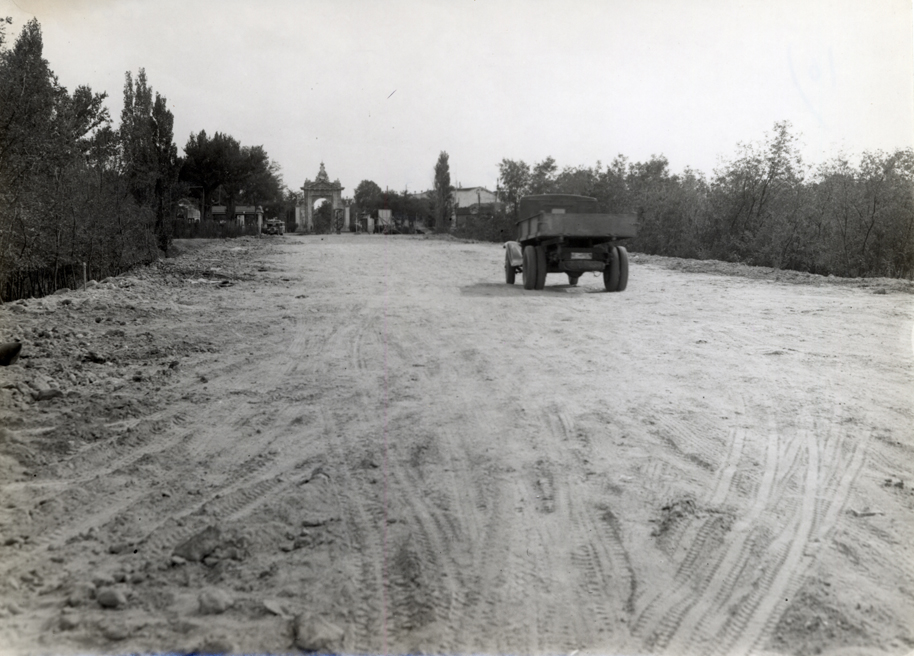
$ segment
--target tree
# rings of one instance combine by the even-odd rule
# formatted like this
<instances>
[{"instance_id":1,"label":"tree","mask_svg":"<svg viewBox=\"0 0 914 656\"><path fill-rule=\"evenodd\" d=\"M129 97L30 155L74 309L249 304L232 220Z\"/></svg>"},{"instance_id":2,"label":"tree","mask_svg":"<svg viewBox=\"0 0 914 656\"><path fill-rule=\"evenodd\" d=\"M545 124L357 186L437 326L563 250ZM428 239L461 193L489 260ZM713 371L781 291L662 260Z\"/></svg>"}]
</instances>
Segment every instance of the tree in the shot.
<instances>
[{"instance_id":1,"label":"tree","mask_svg":"<svg viewBox=\"0 0 914 656\"><path fill-rule=\"evenodd\" d=\"M503 199L508 205L515 221L518 220L518 202L521 196L526 193L530 182L530 170L527 164L519 160L502 159L499 168L500 178L503 191Z\"/></svg>"},{"instance_id":2,"label":"tree","mask_svg":"<svg viewBox=\"0 0 914 656\"><path fill-rule=\"evenodd\" d=\"M604 170L598 171L592 194L598 199L598 205L601 211L611 213L620 213L632 211L632 203L627 182L629 163L628 159L621 154L616 156L609 166Z\"/></svg>"},{"instance_id":3,"label":"tree","mask_svg":"<svg viewBox=\"0 0 914 656\"><path fill-rule=\"evenodd\" d=\"M202 187L204 214L206 214L207 200L211 206L214 193L229 180L234 177L241 151L240 144L230 136L218 132L211 138L207 137L206 131L202 130L197 134L191 134L184 148L185 156L181 173L181 178Z\"/></svg>"},{"instance_id":4,"label":"tree","mask_svg":"<svg viewBox=\"0 0 914 656\"><path fill-rule=\"evenodd\" d=\"M0 184L0 193L9 194L33 175L50 171L53 167L51 160L55 158L54 143L56 108L61 95L61 90L43 55L43 45L40 26L34 18L24 26L20 36L12 50L3 52L0 70Z\"/></svg>"},{"instance_id":5,"label":"tree","mask_svg":"<svg viewBox=\"0 0 914 656\"><path fill-rule=\"evenodd\" d=\"M323 199L313 213L314 231L319 234L323 234L332 232L334 227L333 222L333 215L334 211L332 201Z\"/></svg>"},{"instance_id":6,"label":"tree","mask_svg":"<svg viewBox=\"0 0 914 656\"><path fill-rule=\"evenodd\" d=\"M796 143L797 139L790 132L790 122L775 122L774 129L763 144L740 144L738 157L717 170L711 186L711 201L714 220L709 226L712 231L708 238L717 245L715 256L759 265L762 260L768 260L770 266L780 266L777 255L784 250L784 239L793 238L801 207L800 199L804 174L803 166Z\"/></svg>"},{"instance_id":7,"label":"tree","mask_svg":"<svg viewBox=\"0 0 914 656\"><path fill-rule=\"evenodd\" d=\"M529 194L543 194L553 192L554 190L557 166L553 158L550 156L541 162L535 164L530 175L529 190Z\"/></svg>"},{"instance_id":8,"label":"tree","mask_svg":"<svg viewBox=\"0 0 914 656\"><path fill-rule=\"evenodd\" d=\"M435 215L435 227L437 232L445 232L449 227L452 210L452 194L453 188L450 182L448 155L447 151L441 151L434 169Z\"/></svg>"},{"instance_id":9,"label":"tree","mask_svg":"<svg viewBox=\"0 0 914 656\"><path fill-rule=\"evenodd\" d=\"M382 202L383 190L374 182L370 180L362 180L355 189L354 194L354 200L359 212L373 213L380 207Z\"/></svg>"},{"instance_id":10,"label":"tree","mask_svg":"<svg viewBox=\"0 0 914 656\"><path fill-rule=\"evenodd\" d=\"M556 193L562 193L589 196L594 196L594 191L601 166L598 161L596 169L592 169L587 167L567 167L554 179L553 188Z\"/></svg>"},{"instance_id":11,"label":"tree","mask_svg":"<svg viewBox=\"0 0 914 656\"><path fill-rule=\"evenodd\" d=\"M121 116L120 137L123 153L124 174L127 179L130 191L137 204L150 210L154 217L154 229L160 249L167 252L171 239L171 222L165 219L174 214L174 206L177 201L175 188L179 171L177 149L173 141L173 115L167 108L166 99L157 93L153 101L153 89L148 86L144 68L141 67L134 83L131 73L127 71L124 92L124 106Z\"/></svg>"},{"instance_id":12,"label":"tree","mask_svg":"<svg viewBox=\"0 0 914 656\"><path fill-rule=\"evenodd\" d=\"M399 196L399 203L394 215L398 222L398 227L411 233L415 232L417 223L423 223L428 224L433 216L432 206L430 196L427 192L416 194L410 193L408 189L404 189Z\"/></svg>"},{"instance_id":13,"label":"tree","mask_svg":"<svg viewBox=\"0 0 914 656\"><path fill-rule=\"evenodd\" d=\"M259 205L277 210L285 204L284 189L279 165L269 157L263 146L243 146L235 139L229 135L218 132L210 139L202 129L198 134L191 134L185 147L185 158L181 172L181 178L202 188L205 208L207 200L212 200L217 192L229 207L229 215L233 215L236 202Z\"/></svg>"},{"instance_id":14,"label":"tree","mask_svg":"<svg viewBox=\"0 0 914 656\"><path fill-rule=\"evenodd\" d=\"M120 136L110 127L110 117L104 106L105 93L95 94L88 86L80 86L71 94L61 86L43 56L41 28L35 19L25 25L12 50L0 42L0 293L7 298L49 293L64 284L77 284L75 273L86 262L90 275L113 275L154 255L148 222L140 221L136 203L124 189Z\"/></svg>"},{"instance_id":15,"label":"tree","mask_svg":"<svg viewBox=\"0 0 914 656\"><path fill-rule=\"evenodd\" d=\"M239 184L238 196L241 201L248 204L263 204L281 201L283 184L279 164L270 159L263 146L242 147L241 156L241 170L243 174Z\"/></svg>"},{"instance_id":16,"label":"tree","mask_svg":"<svg viewBox=\"0 0 914 656\"><path fill-rule=\"evenodd\" d=\"M12 24L13 20L12 17L6 17L0 19L0 52L2 52L4 48L6 40L6 26Z\"/></svg>"}]
</instances>

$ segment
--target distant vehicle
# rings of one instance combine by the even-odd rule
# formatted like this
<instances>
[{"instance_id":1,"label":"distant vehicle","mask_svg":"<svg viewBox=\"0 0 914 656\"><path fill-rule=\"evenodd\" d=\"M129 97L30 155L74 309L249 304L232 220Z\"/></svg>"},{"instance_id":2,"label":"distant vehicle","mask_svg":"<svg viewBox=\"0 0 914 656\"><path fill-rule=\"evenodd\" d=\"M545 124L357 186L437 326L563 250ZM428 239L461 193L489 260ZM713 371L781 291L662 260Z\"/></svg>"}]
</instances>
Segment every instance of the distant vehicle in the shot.
<instances>
[{"instance_id":1,"label":"distant vehicle","mask_svg":"<svg viewBox=\"0 0 914 656\"><path fill-rule=\"evenodd\" d=\"M276 218L266 219L263 228L263 233L273 235L283 235L285 231L285 223L280 219Z\"/></svg>"},{"instance_id":2,"label":"distant vehicle","mask_svg":"<svg viewBox=\"0 0 914 656\"><path fill-rule=\"evenodd\" d=\"M201 211L185 200L183 200L178 202L178 210L177 208L176 218L183 220L189 223L199 223L201 219Z\"/></svg>"},{"instance_id":3,"label":"distant vehicle","mask_svg":"<svg viewBox=\"0 0 914 656\"><path fill-rule=\"evenodd\" d=\"M546 273L566 272L570 285L576 285L580 276L587 271L602 271L606 291L619 292L626 289L629 269L627 251L619 242L636 236L636 218L635 214L607 214L597 212L596 198L566 194L543 194L523 197L519 202L519 214L521 218L516 224L516 241L506 242L505 270L506 282L513 285L518 272L523 274L524 289L544 289Z\"/></svg>"}]
</instances>

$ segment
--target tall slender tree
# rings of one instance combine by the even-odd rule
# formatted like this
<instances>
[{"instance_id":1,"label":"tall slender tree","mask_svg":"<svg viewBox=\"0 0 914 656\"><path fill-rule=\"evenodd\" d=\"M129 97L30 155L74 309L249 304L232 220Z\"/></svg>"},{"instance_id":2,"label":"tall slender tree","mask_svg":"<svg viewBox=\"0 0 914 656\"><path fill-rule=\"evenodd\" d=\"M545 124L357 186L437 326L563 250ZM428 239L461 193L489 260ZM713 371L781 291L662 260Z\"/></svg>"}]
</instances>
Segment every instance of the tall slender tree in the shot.
<instances>
[{"instance_id":1,"label":"tall slender tree","mask_svg":"<svg viewBox=\"0 0 914 656\"><path fill-rule=\"evenodd\" d=\"M130 192L137 204L147 209L154 217L154 228L159 248L167 252L171 240L170 223L166 218L173 213L178 172L177 149L173 141L173 115L167 108L166 98L156 93L153 100L153 89L148 85L145 70L140 68L135 82L129 70L126 74L124 93L124 107L121 115L120 138L124 171Z\"/></svg>"},{"instance_id":2,"label":"tall slender tree","mask_svg":"<svg viewBox=\"0 0 914 656\"><path fill-rule=\"evenodd\" d=\"M445 232L449 228L452 206L452 195L453 188L450 181L449 158L447 151L441 151L434 170L435 210L436 223L435 227L437 232Z\"/></svg>"}]
</instances>

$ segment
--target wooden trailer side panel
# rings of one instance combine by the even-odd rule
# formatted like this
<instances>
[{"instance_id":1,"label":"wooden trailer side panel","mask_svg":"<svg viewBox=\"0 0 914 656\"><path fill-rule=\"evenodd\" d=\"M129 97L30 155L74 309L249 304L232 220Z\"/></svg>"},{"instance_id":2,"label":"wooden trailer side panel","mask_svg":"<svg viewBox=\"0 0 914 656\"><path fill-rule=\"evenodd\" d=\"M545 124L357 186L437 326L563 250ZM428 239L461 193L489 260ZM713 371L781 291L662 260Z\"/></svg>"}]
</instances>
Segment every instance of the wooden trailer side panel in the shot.
<instances>
[{"instance_id":1,"label":"wooden trailer side panel","mask_svg":"<svg viewBox=\"0 0 914 656\"><path fill-rule=\"evenodd\" d=\"M518 241L522 242L560 237L567 238L585 238L615 240L636 237L637 216L633 214L562 213L547 213L543 212L517 222Z\"/></svg>"}]
</instances>

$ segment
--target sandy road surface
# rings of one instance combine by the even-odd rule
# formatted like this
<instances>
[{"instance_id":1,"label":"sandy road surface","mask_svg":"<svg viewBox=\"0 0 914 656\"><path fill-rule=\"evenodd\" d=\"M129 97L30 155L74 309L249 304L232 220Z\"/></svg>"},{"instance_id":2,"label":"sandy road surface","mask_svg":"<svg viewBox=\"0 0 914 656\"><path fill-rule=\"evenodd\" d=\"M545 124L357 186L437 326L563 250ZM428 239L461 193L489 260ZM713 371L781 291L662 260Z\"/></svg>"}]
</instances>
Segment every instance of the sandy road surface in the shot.
<instances>
[{"instance_id":1,"label":"sandy road surface","mask_svg":"<svg viewBox=\"0 0 914 656\"><path fill-rule=\"evenodd\" d=\"M554 274L539 293L504 285L498 245L369 236L287 237L182 246L192 252L90 289L0 308L4 340L20 337L27 357L0 371L0 402L6 421L0 435L0 651L13 654L169 650L285 652L310 648L348 652L525 653L813 654L906 653L914 649L914 449L913 298L907 284L887 280L839 284L811 276L774 279L677 270L690 264L635 255L627 292L603 294L601 278L585 276L576 289Z\"/></svg>"}]
</instances>

